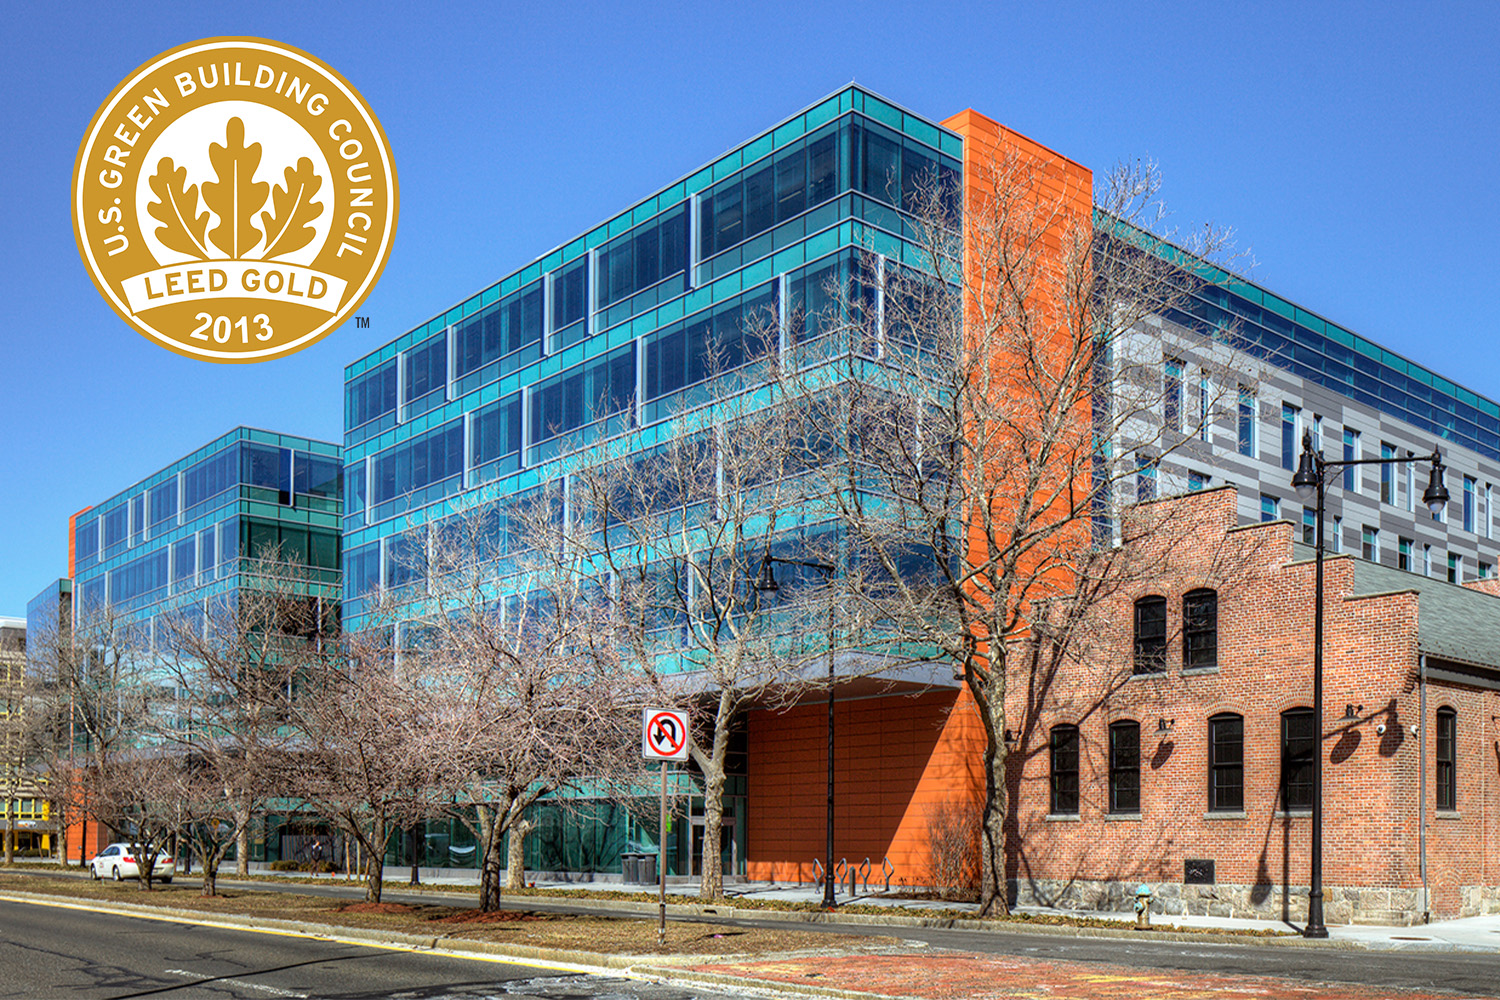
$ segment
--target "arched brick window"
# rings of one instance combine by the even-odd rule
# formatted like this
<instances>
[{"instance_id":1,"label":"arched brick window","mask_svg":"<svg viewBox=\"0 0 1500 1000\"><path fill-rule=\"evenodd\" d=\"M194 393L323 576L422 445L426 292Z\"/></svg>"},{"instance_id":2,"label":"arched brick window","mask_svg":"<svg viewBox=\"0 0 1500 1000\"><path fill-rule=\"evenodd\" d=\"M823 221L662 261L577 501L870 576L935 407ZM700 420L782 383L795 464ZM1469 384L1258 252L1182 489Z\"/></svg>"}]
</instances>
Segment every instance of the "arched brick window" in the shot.
<instances>
[{"instance_id":1,"label":"arched brick window","mask_svg":"<svg viewBox=\"0 0 1500 1000\"><path fill-rule=\"evenodd\" d=\"M1058 725L1051 729L1051 813L1062 815L1076 815L1079 811L1079 729L1073 725Z\"/></svg>"},{"instance_id":2,"label":"arched brick window","mask_svg":"<svg viewBox=\"0 0 1500 1000\"><path fill-rule=\"evenodd\" d=\"M1456 798L1456 710L1446 706L1438 709L1436 716L1435 747L1436 779L1436 808L1443 810L1453 810L1457 809Z\"/></svg>"},{"instance_id":3,"label":"arched brick window","mask_svg":"<svg viewBox=\"0 0 1500 1000\"><path fill-rule=\"evenodd\" d=\"M1217 593L1211 589L1194 589L1183 596L1183 665L1184 669L1217 667Z\"/></svg>"},{"instance_id":4,"label":"arched brick window","mask_svg":"<svg viewBox=\"0 0 1500 1000\"><path fill-rule=\"evenodd\" d=\"M1313 775L1314 755L1317 751L1317 730L1314 712L1310 708L1298 707L1283 712L1281 716L1281 772L1280 795L1281 808L1286 811L1309 809L1313 807L1314 787Z\"/></svg>"},{"instance_id":5,"label":"arched brick window","mask_svg":"<svg viewBox=\"0 0 1500 1000\"><path fill-rule=\"evenodd\" d=\"M1140 728L1138 723L1132 720L1121 720L1111 724L1109 731L1109 809L1111 813L1140 813Z\"/></svg>"},{"instance_id":6,"label":"arched brick window","mask_svg":"<svg viewBox=\"0 0 1500 1000\"><path fill-rule=\"evenodd\" d=\"M1244 807L1244 730L1243 719L1239 714L1225 713L1209 718L1209 779L1208 784L1210 811L1241 811Z\"/></svg>"},{"instance_id":7,"label":"arched brick window","mask_svg":"<svg viewBox=\"0 0 1500 1000\"><path fill-rule=\"evenodd\" d=\"M1165 668L1167 642L1166 619L1166 598L1154 594L1137 599L1134 606L1134 673L1159 672Z\"/></svg>"}]
</instances>

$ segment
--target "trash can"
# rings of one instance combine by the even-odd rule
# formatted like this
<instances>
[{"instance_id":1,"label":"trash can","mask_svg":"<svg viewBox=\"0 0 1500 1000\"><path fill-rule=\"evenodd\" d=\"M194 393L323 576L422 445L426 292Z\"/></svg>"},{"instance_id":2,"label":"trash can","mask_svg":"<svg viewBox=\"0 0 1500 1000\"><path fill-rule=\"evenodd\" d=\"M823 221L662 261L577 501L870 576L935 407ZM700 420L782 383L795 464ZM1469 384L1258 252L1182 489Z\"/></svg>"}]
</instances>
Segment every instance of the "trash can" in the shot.
<instances>
[{"instance_id":1,"label":"trash can","mask_svg":"<svg viewBox=\"0 0 1500 1000\"><path fill-rule=\"evenodd\" d=\"M637 884L641 883L640 872L640 855L635 853L623 853L622 857L622 882L626 884Z\"/></svg>"},{"instance_id":2,"label":"trash can","mask_svg":"<svg viewBox=\"0 0 1500 1000\"><path fill-rule=\"evenodd\" d=\"M657 854L639 854L637 858L639 884L653 885L658 884Z\"/></svg>"}]
</instances>

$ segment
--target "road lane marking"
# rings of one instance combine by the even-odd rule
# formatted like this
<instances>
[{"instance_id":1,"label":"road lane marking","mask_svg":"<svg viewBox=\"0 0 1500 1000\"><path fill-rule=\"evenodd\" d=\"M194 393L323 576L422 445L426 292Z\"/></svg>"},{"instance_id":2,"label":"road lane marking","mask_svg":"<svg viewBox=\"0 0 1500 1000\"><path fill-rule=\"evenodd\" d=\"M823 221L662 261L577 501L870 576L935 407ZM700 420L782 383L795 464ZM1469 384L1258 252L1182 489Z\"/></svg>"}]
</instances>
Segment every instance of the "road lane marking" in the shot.
<instances>
[{"instance_id":1,"label":"road lane marking","mask_svg":"<svg viewBox=\"0 0 1500 1000\"><path fill-rule=\"evenodd\" d=\"M170 975L179 975L204 983L225 984L242 987L276 996L295 998L299 1000L308 1000L309 994L276 988L266 985L239 979L211 976L180 969L165 969L164 973Z\"/></svg>"}]
</instances>

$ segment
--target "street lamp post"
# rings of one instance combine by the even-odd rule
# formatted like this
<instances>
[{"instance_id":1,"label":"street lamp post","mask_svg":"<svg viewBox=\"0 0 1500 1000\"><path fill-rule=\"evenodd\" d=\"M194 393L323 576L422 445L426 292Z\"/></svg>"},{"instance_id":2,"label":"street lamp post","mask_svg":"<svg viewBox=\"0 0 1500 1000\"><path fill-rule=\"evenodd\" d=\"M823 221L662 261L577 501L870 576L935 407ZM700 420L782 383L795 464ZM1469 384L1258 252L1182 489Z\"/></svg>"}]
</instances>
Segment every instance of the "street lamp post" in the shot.
<instances>
[{"instance_id":1,"label":"street lamp post","mask_svg":"<svg viewBox=\"0 0 1500 1000\"><path fill-rule=\"evenodd\" d=\"M1313 451L1310 431L1305 431L1299 464L1291 483L1302 501L1316 497L1314 638L1313 645L1314 714L1313 796L1308 920L1302 935L1308 938L1325 938L1329 935L1324 922L1322 872L1323 802L1322 761L1323 710L1324 582L1324 530L1327 476L1330 469L1362 465L1385 465L1430 460L1432 470L1422 499L1435 518L1449 502L1450 495L1444 483L1440 450L1435 446L1431 455L1364 459L1325 460L1320 451Z\"/></svg>"},{"instance_id":2,"label":"street lamp post","mask_svg":"<svg viewBox=\"0 0 1500 1000\"><path fill-rule=\"evenodd\" d=\"M834 694L835 671L834 624L835 606L829 598L827 693L827 798L825 823L826 845L826 862L824 870L823 905L827 908L836 908L833 855L834 851L835 783L834 757L835 739ZM773 563L818 569L831 582L837 567L827 562L788 559L772 556L767 552L762 559L760 573L753 585L758 592L774 592L779 589L772 567Z\"/></svg>"}]
</instances>

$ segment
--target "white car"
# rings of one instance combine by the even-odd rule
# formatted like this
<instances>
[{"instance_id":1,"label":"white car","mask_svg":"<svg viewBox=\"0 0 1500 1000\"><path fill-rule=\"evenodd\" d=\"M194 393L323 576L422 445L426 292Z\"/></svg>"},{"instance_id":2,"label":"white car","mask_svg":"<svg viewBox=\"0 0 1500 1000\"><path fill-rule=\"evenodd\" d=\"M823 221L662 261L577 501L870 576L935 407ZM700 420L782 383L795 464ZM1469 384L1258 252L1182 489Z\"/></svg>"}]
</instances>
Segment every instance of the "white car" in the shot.
<instances>
[{"instance_id":1,"label":"white car","mask_svg":"<svg viewBox=\"0 0 1500 1000\"><path fill-rule=\"evenodd\" d=\"M105 877L118 881L128 878L139 878L140 872L135 846L125 841L108 845L89 862L91 876L95 881ZM175 860L168 851L163 850L156 859L152 879L169 884L176 873Z\"/></svg>"}]
</instances>

